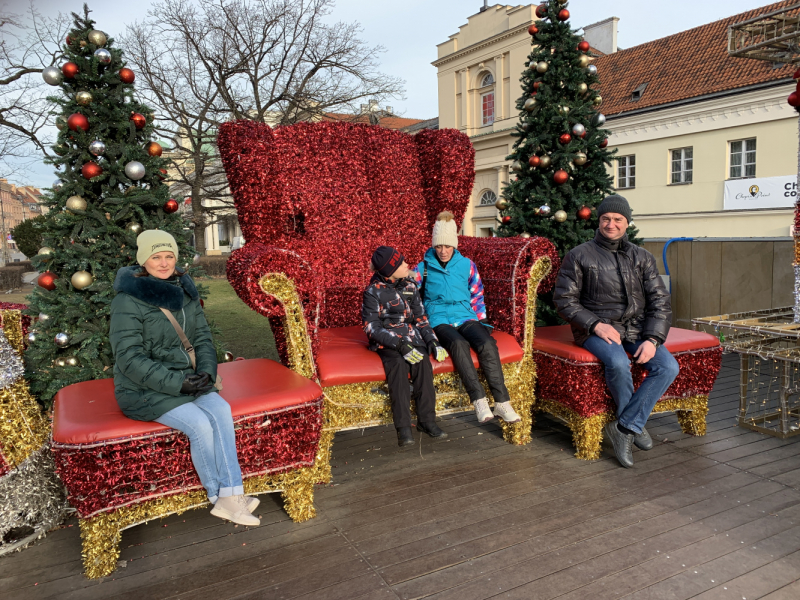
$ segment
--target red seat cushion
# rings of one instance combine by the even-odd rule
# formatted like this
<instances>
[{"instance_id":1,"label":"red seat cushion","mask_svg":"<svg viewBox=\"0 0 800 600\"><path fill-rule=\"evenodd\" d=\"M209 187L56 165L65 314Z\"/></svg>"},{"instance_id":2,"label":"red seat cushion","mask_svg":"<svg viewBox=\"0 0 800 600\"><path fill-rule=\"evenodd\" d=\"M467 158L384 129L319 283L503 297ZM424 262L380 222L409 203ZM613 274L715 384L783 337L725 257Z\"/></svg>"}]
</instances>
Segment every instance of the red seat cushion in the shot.
<instances>
[{"instance_id":1,"label":"red seat cushion","mask_svg":"<svg viewBox=\"0 0 800 600\"><path fill-rule=\"evenodd\" d=\"M381 360L377 353L369 350L367 338L362 327L319 329L319 348L317 358L318 373L322 387L379 381L385 381L385 374ZM504 364L521 361L524 352L512 335L496 331L491 336L496 340L501 362ZM453 361L449 358L441 363L432 360L434 373L448 373L454 371ZM478 367L477 355L472 351L473 364Z\"/></svg>"},{"instance_id":2,"label":"red seat cushion","mask_svg":"<svg viewBox=\"0 0 800 600\"><path fill-rule=\"evenodd\" d=\"M593 363L600 361L592 353L574 343L570 325L537 327L534 342L534 350L576 362ZM672 327L669 331L665 346L673 354L686 351L715 348L719 346L719 340L714 336L706 333Z\"/></svg>"},{"instance_id":3,"label":"red seat cushion","mask_svg":"<svg viewBox=\"0 0 800 600\"><path fill-rule=\"evenodd\" d=\"M69 444L91 444L126 437L138 437L171 430L157 422L137 421L125 417L118 405L114 395L113 379L105 379L82 382L65 387L59 391L55 398L53 424L53 439L56 443ZM223 378L223 389L219 394L230 403L234 418L261 412L269 412L289 407L301 405L319 398L322 392L317 384L295 373L277 362L266 359L251 359L220 364L219 373Z\"/></svg>"}]
</instances>

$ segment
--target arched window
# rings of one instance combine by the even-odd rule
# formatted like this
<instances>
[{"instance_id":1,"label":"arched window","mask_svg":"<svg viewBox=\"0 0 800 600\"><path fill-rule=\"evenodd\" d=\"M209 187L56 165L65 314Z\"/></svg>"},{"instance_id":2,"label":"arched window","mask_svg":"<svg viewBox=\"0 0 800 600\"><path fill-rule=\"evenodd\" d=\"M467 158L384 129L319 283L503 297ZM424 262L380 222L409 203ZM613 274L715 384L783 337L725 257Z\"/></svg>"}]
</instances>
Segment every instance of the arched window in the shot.
<instances>
[{"instance_id":1,"label":"arched window","mask_svg":"<svg viewBox=\"0 0 800 600\"><path fill-rule=\"evenodd\" d=\"M493 89L489 91L481 94L481 120L483 126L490 125L495 121L495 94ZM487 71L480 79L480 87L481 89L492 86L495 82L492 74Z\"/></svg>"},{"instance_id":2,"label":"arched window","mask_svg":"<svg viewBox=\"0 0 800 600\"><path fill-rule=\"evenodd\" d=\"M481 88L489 86L494 84L494 79L492 74L491 73L487 73L482 77L480 86Z\"/></svg>"},{"instance_id":3,"label":"arched window","mask_svg":"<svg viewBox=\"0 0 800 600\"><path fill-rule=\"evenodd\" d=\"M481 195L479 203L481 206L494 205L497 200L497 195L491 190L486 190Z\"/></svg>"}]
</instances>

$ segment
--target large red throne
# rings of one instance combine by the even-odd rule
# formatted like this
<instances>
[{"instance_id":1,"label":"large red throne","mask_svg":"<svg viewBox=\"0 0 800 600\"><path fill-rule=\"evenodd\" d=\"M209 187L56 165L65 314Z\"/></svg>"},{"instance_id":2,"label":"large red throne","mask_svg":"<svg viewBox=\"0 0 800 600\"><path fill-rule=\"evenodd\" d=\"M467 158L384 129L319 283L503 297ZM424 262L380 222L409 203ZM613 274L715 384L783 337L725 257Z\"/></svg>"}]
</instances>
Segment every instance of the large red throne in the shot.
<instances>
[{"instance_id":1,"label":"large red throne","mask_svg":"<svg viewBox=\"0 0 800 600\"><path fill-rule=\"evenodd\" d=\"M274 129L259 123L241 121L223 124L217 141L246 242L228 261L227 276L237 293L250 307L269 318L283 363L297 372L319 381L326 394L324 414L327 431L392 422L380 358L367 350L360 317L361 298L370 278L369 260L377 245L397 246L413 266L430 245L432 224L439 211L449 209L461 224L468 205L474 178L474 151L467 136L455 130L423 131L414 136L373 126L340 123L303 123ZM506 439L520 444L529 441L535 369L531 356L536 292L551 288L558 260L554 246L544 238L495 239L460 237L459 250L475 261L484 281L489 316L495 324L509 392L524 421L515 425L503 424ZM468 398L449 360L435 365L438 413L464 410L470 405Z\"/></svg>"}]
</instances>

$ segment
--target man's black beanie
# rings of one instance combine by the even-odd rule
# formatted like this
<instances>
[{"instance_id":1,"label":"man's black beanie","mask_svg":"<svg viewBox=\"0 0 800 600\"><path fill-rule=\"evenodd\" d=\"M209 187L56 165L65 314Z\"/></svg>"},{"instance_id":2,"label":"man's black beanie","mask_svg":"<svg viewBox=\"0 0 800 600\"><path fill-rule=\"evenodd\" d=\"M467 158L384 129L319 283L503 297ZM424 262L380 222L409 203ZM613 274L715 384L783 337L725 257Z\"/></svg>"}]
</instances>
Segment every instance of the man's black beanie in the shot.
<instances>
[{"instance_id":1,"label":"man's black beanie","mask_svg":"<svg viewBox=\"0 0 800 600\"><path fill-rule=\"evenodd\" d=\"M607 213L615 213L623 215L627 220L628 224L630 224L632 220L632 211L628 202L624 197L614 194L606 197L597 208L597 212L598 218Z\"/></svg>"},{"instance_id":2,"label":"man's black beanie","mask_svg":"<svg viewBox=\"0 0 800 600\"><path fill-rule=\"evenodd\" d=\"M404 261L404 256L397 250L391 247L385 246L381 246L374 251L372 258L372 265L379 274L386 278L390 277Z\"/></svg>"}]
</instances>

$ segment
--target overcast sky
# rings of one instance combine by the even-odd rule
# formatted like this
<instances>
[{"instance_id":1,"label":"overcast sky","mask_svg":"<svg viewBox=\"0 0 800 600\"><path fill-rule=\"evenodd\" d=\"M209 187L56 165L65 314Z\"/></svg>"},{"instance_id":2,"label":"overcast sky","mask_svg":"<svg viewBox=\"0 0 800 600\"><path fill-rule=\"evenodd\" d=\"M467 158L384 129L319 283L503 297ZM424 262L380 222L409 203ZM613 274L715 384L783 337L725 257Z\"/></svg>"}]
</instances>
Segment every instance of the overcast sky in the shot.
<instances>
[{"instance_id":1,"label":"overcast sky","mask_svg":"<svg viewBox=\"0 0 800 600\"><path fill-rule=\"evenodd\" d=\"M436 57L436 45L446 40L467 22L467 17L478 12L484 2L477 0L337 0L331 20L348 22L359 21L363 29L362 37L370 46L381 45L386 49L381 61L385 72L401 77L406 81L406 98L392 101L393 111L406 117L426 119L437 116L436 69L430 64ZM620 17L618 43L621 48L627 48L771 3L757 0L672 0L666 3L647 0L617 0L613 2L599 2L595 0L570 0L571 24L576 28L614 16ZM122 32L127 24L145 18L147 10L158 0L139 0L130 3L106 0L88 2L98 28L114 36ZM71 0L33 0L42 14L76 11L81 13L83 2ZM51 168L41 165L23 182L48 187L54 178ZM27 5L27 0L0 0L7 10L22 12ZM680 78L680 66L675 65L675 76Z\"/></svg>"}]
</instances>

